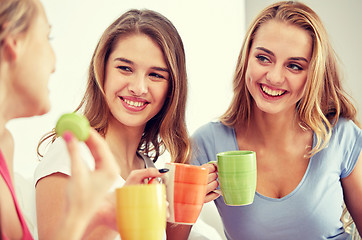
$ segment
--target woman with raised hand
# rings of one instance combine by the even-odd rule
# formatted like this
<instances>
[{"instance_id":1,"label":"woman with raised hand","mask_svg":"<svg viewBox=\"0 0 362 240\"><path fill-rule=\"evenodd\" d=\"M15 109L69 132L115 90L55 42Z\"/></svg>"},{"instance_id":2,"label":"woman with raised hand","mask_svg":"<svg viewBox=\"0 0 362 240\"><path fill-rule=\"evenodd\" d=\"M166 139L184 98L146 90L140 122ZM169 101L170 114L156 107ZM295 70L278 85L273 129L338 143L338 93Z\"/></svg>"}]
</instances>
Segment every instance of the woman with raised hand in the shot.
<instances>
[{"instance_id":1,"label":"woman with raised hand","mask_svg":"<svg viewBox=\"0 0 362 240\"><path fill-rule=\"evenodd\" d=\"M55 56L49 41L50 27L43 7L39 0L0 0L0 7L0 136L0 239L32 239L31 232L27 226L16 197L14 186L13 159L14 141L10 132L6 127L7 122L13 119L25 117L30 117L47 113L50 108L48 85L49 78L55 67ZM59 195L66 204L62 220L58 222L57 231L51 239L80 239L89 222L118 176L119 168L108 146L104 140L97 132L92 130L86 144L91 152L95 157L96 170L90 171L79 158L77 141L70 132L65 133L66 146L70 154L72 177L66 186L67 190L66 195Z\"/></svg>"}]
</instances>

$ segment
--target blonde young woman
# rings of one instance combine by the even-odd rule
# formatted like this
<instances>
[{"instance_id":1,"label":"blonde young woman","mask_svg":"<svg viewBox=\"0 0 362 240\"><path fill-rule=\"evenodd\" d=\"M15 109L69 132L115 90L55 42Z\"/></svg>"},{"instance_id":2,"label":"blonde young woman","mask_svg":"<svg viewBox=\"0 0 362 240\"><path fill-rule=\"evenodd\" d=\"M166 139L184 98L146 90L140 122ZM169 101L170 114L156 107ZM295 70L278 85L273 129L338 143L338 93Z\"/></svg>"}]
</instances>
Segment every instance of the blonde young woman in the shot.
<instances>
[{"instance_id":1,"label":"blonde young woman","mask_svg":"<svg viewBox=\"0 0 362 240\"><path fill-rule=\"evenodd\" d=\"M0 239L22 239L27 240L32 239L31 232L27 226L16 197L14 186L13 161L14 141L10 132L6 127L7 122L13 119L46 114L50 108L48 88L48 80L55 67L55 58L53 50L49 42L50 27L43 7L38 0L0 0L0 7L0 136ZM119 173L119 169L111 152L102 137L95 131L91 131L90 136L86 143L91 153L97 156L95 164L98 168L93 172L89 171L79 158L77 142L71 133L67 132L64 136L66 143L66 150L70 154L72 176L67 185L67 194L58 196L68 203L62 218L57 227L59 230L51 239L80 239L89 221L98 208Z\"/></svg>"},{"instance_id":2,"label":"blonde young woman","mask_svg":"<svg viewBox=\"0 0 362 240\"><path fill-rule=\"evenodd\" d=\"M251 24L247 32L239 57L233 83L234 94L231 104L219 121L208 123L193 134L194 153L192 160L193 164L206 166L210 169L208 192L205 202L214 200L222 219L227 239L348 239L348 234L344 231L341 218L344 201L360 233L362 232L362 155L362 132L356 120L356 111L342 87L336 57L322 23L314 11L300 2L289 1L272 4L263 10ZM218 152L238 150L255 150L257 158L257 188L253 205L234 207L227 206L219 195L211 191L217 188L217 171L216 166L204 163L215 159Z\"/></svg>"},{"instance_id":3,"label":"blonde young woman","mask_svg":"<svg viewBox=\"0 0 362 240\"><path fill-rule=\"evenodd\" d=\"M184 50L182 41L177 31L170 21L159 13L148 10L130 10L122 15L105 30L94 52L89 69L88 85L83 99L76 111L82 112L89 120L91 126L103 136L111 149L121 170L118 187L124 184L124 180L135 170L155 167L154 163L166 148L170 154L173 162L188 162L190 147L185 124L185 111L187 87L187 82ZM66 154L62 140L53 138L53 142L35 172L38 227L39 239L48 239L56 229L58 222L62 219L65 208L65 202L58 197L66 191L66 185L70 178L69 160ZM89 239L111 239L117 236L114 196L111 192L109 198L99 210L93 220L88 226L88 230L82 238ZM82 151L81 155L87 163L90 158L86 151Z\"/></svg>"}]
</instances>

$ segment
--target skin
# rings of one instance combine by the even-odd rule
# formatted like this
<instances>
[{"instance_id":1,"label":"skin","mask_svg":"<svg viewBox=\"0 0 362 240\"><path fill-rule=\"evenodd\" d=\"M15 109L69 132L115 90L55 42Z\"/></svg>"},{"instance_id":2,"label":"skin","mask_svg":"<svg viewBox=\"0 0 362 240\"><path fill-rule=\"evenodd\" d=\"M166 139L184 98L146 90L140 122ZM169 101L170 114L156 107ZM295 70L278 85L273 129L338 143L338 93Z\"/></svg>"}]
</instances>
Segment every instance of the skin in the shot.
<instances>
[{"instance_id":1,"label":"skin","mask_svg":"<svg viewBox=\"0 0 362 240\"><path fill-rule=\"evenodd\" d=\"M157 114L164 104L169 86L169 74L163 54L159 46L150 38L143 34L135 34L119 39L106 64L105 75L105 89L106 98L111 114L105 139L113 154L121 171L122 178L127 179L126 184L142 184L144 179L151 177L159 177L163 175L155 169L145 169L144 162L136 154L137 148L143 133L147 121ZM37 208L39 239L49 239L56 230L58 223L62 217L66 204L59 196L64 194L70 177L60 173L56 173L39 180L36 187ZM118 234L116 223L114 193L109 193L106 199L98 209L83 236L84 239L112 239Z\"/></svg>"}]
</instances>

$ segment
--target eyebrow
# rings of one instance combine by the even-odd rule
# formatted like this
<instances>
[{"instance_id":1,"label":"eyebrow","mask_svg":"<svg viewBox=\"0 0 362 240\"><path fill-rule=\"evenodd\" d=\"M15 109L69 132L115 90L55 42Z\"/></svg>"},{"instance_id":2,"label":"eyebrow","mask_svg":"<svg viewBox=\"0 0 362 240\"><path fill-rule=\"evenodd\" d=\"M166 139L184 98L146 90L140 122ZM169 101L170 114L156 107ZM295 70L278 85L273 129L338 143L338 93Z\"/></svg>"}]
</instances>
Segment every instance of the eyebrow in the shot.
<instances>
[{"instance_id":1,"label":"eyebrow","mask_svg":"<svg viewBox=\"0 0 362 240\"><path fill-rule=\"evenodd\" d=\"M306 58L302 57L293 57L289 58L289 60L300 61L305 61L306 63L310 63L309 62ZM256 47L256 49L263 51L273 56L275 56L273 52L265 48L261 47Z\"/></svg>"},{"instance_id":2,"label":"eyebrow","mask_svg":"<svg viewBox=\"0 0 362 240\"><path fill-rule=\"evenodd\" d=\"M134 65L134 62L130 60L125 58L119 57L120 58L115 58L114 61L119 61L124 62L129 64ZM167 68L157 67L155 66L150 68L157 71L161 71L169 73L169 70Z\"/></svg>"}]
</instances>

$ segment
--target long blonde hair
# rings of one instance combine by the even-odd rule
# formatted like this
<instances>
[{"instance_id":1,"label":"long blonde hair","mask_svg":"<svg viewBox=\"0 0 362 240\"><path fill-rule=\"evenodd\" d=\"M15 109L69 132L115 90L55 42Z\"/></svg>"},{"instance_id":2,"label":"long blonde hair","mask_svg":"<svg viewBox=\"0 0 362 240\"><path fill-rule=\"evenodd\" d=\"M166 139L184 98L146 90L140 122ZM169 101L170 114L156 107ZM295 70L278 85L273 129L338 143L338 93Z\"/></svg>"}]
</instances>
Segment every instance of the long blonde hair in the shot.
<instances>
[{"instance_id":1,"label":"long blonde hair","mask_svg":"<svg viewBox=\"0 0 362 240\"><path fill-rule=\"evenodd\" d=\"M100 39L92 57L89 69L89 74L86 92L81 102L75 111L82 111L85 116L89 119L90 125L98 131L101 135L106 135L109 118L109 110L104 93L105 65L117 42L120 38L130 34L141 33L147 35L157 43L163 52L167 66L170 72L170 85L165 103L161 110L152 119L147 122L144 132L138 147L139 151L151 157L155 161L167 149L171 156L172 161L186 163L190 157L190 145L185 120L185 111L187 95L187 78L184 47L181 38L176 29L170 21L162 15L156 12L149 10L138 10L134 9L128 11L122 15L109 26L104 32ZM39 153L39 146L43 141L52 136L56 137L54 131L42 139L38 146L38 155Z\"/></svg>"},{"instance_id":2,"label":"long blonde hair","mask_svg":"<svg viewBox=\"0 0 362 240\"><path fill-rule=\"evenodd\" d=\"M300 125L312 129L316 135L317 140L315 147L308 153L312 155L323 149L328 143L331 136L331 129L337 122L340 116L352 120L358 124L356 117L356 109L348 98L347 93L342 89L340 73L337 68L337 60L336 55L330 43L325 29L321 21L315 12L304 4L299 2L291 1L282 1L271 5L263 10L253 21L247 31L239 56L233 82L233 89L234 93L232 101L226 112L222 115L220 119L225 125L233 127L240 124L244 124L248 125L250 121L252 108L252 97L248 91L245 80L245 75L251 46L257 32L261 25L271 20L278 20L298 27L308 32L313 40L312 51L312 57L307 78L305 94L296 106L297 114L301 121Z\"/></svg>"},{"instance_id":3,"label":"long blonde hair","mask_svg":"<svg viewBox=\"0 0 362 240\"><path fill-rule=\"evenodd\" d=\"M0 3L0 44L1 48L5 37L9 35L14 34L26 33L33 21L35 17L39 13L39 9L33 0L1 0Z\"/></svg>"}]
</instances>

